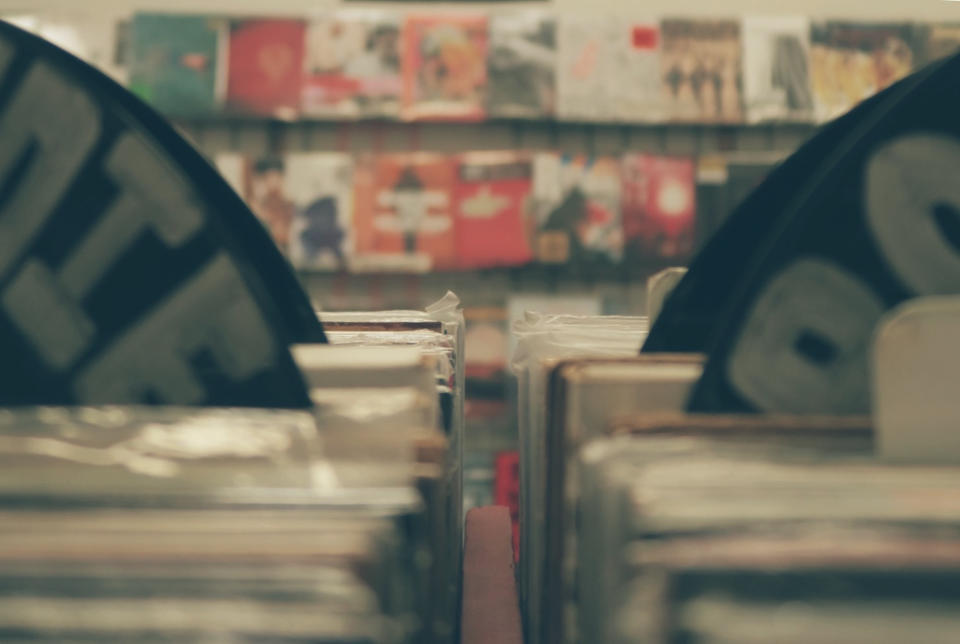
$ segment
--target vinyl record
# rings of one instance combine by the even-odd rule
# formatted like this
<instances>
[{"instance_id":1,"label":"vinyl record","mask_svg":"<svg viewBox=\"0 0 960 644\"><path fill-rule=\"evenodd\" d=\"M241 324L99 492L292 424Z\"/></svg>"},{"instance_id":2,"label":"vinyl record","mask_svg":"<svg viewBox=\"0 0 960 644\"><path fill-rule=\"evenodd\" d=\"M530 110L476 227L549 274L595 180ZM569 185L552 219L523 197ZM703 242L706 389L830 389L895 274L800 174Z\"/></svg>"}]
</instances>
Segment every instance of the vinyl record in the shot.
<instances>
[{"instance_id":1,"label":"vinyl record","mask_svg":"<svg viewBox=\"0 0 960 644\"><path fill-rule=\"evenodd\" d=\"M688 272L665 302L642 349L643 352L707 352L720 318L733 293L746 278L752 261L767 245L788 205L805 183L834 152L844 134L864 123L885 100L907 93L917 80L917 76L911 76L860 104L856 109L825 126L795 153L771 171L767 179L736 208L691 263Z\"/></svg>"},{"instance_id":2,"label":"vinyl record","mask_svg":"<svg viewBox=\"0 0 960 644\"><path fill-rule=\"evenodd\" d=\"M870 408L868 377L869 349L874 328L885 311L907 298L922 295L960 293L960 184L955 173L960 164L960 89L955 82L960 66L960 55L919 72L903 91L890 95L848 128L834 149L801 184L776 220L765 243L757 248L734 291L717 331L703 377L695 389L689 405L693 411L749 411L803 413L866 413Z\"/></svg>"},{"instance_id":3,"label":"vinyl record","mask_svg":"<svg viewBox=\"0 0 960 644\"><path fill-rule=\"evenodd\" d=\"M44 41L0 21L0 349L4 358L0 371L0 404L151 403L270 406L306 406L308 401L304 385L287 349L292 342L325 342L321 325L291 270L250 211L206 161L157 114L100 72Z\"/></svg>"}]
</instances>

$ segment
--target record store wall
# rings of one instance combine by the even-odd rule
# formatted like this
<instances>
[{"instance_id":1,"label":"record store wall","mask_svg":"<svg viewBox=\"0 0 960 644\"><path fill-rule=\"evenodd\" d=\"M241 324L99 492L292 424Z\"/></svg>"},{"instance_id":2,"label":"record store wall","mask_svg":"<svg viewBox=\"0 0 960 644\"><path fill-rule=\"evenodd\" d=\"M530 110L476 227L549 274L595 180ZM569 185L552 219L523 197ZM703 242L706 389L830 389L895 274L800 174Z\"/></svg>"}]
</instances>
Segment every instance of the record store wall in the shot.
<instances>
[{"instance_id":1,"label":"record store wall","mask_svg":"<svg viewBox=\"0 0 960 644\"><path fill-rule=\"evenodd\" d=\"M475 121L388 118L386 122L320 117L275 118L241 117L226 113L172 119L211 161L230 153L253 161L261 157L323 151L353 156L416 152L435 153L450 158L470 151L555 151L575 160L561 169L582 171L575 159L623 159L635 153L655 155L654 159L637 157L619 168L585 164L598 172L597 193L606 189L598 183L630 168L638 175L654 172L647 165L660 163L655 172L694 183L688 166L665 166L661 156L696 161L696 242L701 244L741 189L712 190L711 156L724 157L723 181L732 186L735 182L733 163L740 164L736 180L745 187L756 183L759 173L797 148L816 129L813 122L722 122L701 123L609 121L588 116L568 118L552 113L548 118L485 118ZM758 7L756 0L557 0L538 2L436 2L317 0L0 0L0 14L48 15L65 22L84 14L108 14L125 21L136 11L204 13L241 17L250 15L309 18L339 9L370 8L427 15L450 10L498 15L521 9L537 9L558 17L605 13L646 17L735 18L746 14L795 15L810 19L836 19L863 22L911 20L935 23L960 23L960 3L941 0L787 0ZM501 264L490 271L481 263L454 265L464 257L433 258L432 270L379 267L341 271L305 269L300 272L308 290L323 306L334 309L410 307L420 308L450 288L459 292L468 306L503 306L506 293L594 294L602 298L606 313L640 313L645 309L644 280L663 265L683 264L691 249L682 250L653 264L632 261L598 262L576 265L542 258L562 251L549 243L556 237L539 233L525 253L538 261L524 265L524 249L498 248ZM479 160L474 168L480 173L510 165L503 161ZM333 177L339 170L335 163L325 163L323 171ZM535 166L532 191L538 192ZM630 235L624 214L624 237ZM105 31L104 42L116 35ZM345 197L356 202L359 192ZM625 190L618 207L624 209ZM436 189L426 180L425 190Z\"/></svg>"}]
</instances>

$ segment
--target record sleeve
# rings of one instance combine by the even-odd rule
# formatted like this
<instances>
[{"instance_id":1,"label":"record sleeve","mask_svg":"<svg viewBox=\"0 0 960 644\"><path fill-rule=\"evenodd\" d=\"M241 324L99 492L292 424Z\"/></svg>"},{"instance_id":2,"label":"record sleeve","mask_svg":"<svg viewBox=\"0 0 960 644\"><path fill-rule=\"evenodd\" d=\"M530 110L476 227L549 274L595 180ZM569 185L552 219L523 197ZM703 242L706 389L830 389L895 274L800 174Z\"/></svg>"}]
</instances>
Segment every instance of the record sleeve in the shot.
<instances>
[{"instance_id":1,"label":"record sleeve","mask_svg":"<svg viewBox=\"0 0 960 644\"><path fill-rule=\"evenodd\" d=\"M454 194L454 211L456 219L456 252L459 266L463 268L484 268L498 266L514 266L526 264L533 259L532 240L535 227L531 205L533 166L529 155L518 152L467 153L460 157L458 169L459 175Z\"/></svg>"},{"instance_id":2,"label":"record sleeve","mask_svg":"<svg viewBox=\"0 0 960 644\"><path fill-rule=\"evenodd\" d=\"M545 490L539 501L543 505L544 527L537 540L530 543L530 557L545 562L541 584L548 589L544 594L543 607L544 641L559 641L560 624L564 623L567 634L578 631L575 621L564 606L574 595L577 547L579 484L578 450L588 441L606 433L612 420L630 414L653 414L680 411L693 384L701 374L703 357L695 354L660 354L638 358L589 356L573 357L556 363L550 371L546 392L548 398L542 452L533 456L543 460L534 464L542 479L538 484ZM619 318L640 329L646 327L643 319Z\"/></svg>"},{"instance_id":3,"label":"record sleeve","mask_svg":"<svg viewBox=\"0 0 960 644\"><path fill-rule=\"evenodd\" d=\"M752 16L744 19L742 27L743 35L743 88L745 109L748 121L753 123L767 121L812 121L814 116L814 106L810 72L810 28L808 19L800 17L768 17Z\"/></svg>"},{"instance_id":4,"label":"record sleeve","mask_svg":"<svg viewBox=\"0 0 960 644\"><path fill-rule=\"evenodd\" d=\"M297 20L265 19L261 20L236 20L231 24L228 62L227 106L231 111L287 119L294 119L299 112L304 54L305 24Z\"/></svg>"},{"instance_id":5,"label":"record sleeve","mask_svg":"<svg viewBox=\"0 0 960 644\"><path fill-rule=\"evenodd\" d=\"M689 122L739 122L743 120L741 87L742 63L740 22L728 20L705 20L667 19L661 23L662 43L661 66L663 92L665 96L667 113L671 120Z\"/></svg>"},{"instance_id":6,"label":"record sleeve","mask_svg":"<svg viewBox=\"0 0 960 644\"><path fill-rule=\"evenodd\" d=\"M487 84L488 21L486 16L478 14L408 15L404 27L403 42L404 112L409 119L428 119L477 120L485 115Z\"/></svg>"},{"instance_id":7,"label":"record sleeve","mask_svg":"<svg viewBox=\"0 0 960 644\"><path fill-rule=\"evenodd\" d=\"M660 80L661 56L661 31L657 21L625 17L613 16L611 29L610 70L606 75L612 117L619 122L659 122L665 118L665 107Z\"/></svg>"},{"instance_id":8,"label":"record sleeve","mask_svg":"<svg viewBox=\"0 0 960 644\"><path fill-rule=\"evenodd\" d=\"M304 113L314 117L399 117L403 85L401 73L401 16L396 12L347 10L333 13L311 21L308 27L302 104Z\"/></svg>"},{"instance_id":9,"label":"record sleeve","mask_svg":"<svg viewBox=\"0 0 960 644\"><path fill-rule=\"evenodd\" d=\"M607 616L619 641L669 642L679 639L708 642L766 643L774 636L780 644L801 644L842 639L845 644L895 644L914 639L932 644L948 644L958 627L955 588L960 572L960 556L954 536L883 530L870 531L808 530L794 528L767 534L700 536L631 548L627 564L634 573L618 594L618 606Z\"/></svg>"},{"instance_id":10,"label":"record sleeve","mask_svg":"<svg viewBox=\"0 0 960 644\"><path fill-rule=\"evenodd\" d=\"M490 19L490 48L488 62L488 112L490 116L513 118L534 118L552 116L555 110L556 24L552 17L542 12L498 13Z\"/></svg>"},{"instance_id":11,"label":"record sleeve","mask_svg":"<svg viewBox=\"0 0 960 644\"><path fill-rule=\"evenodd\" d=\"M556 264L569 263L579 264L618 262L623 256L623 235L621 213L621 185L619 160L612 157L561 156L551 153L539 153L534 160L534 208L536 213L538 229L535 251L539 262Z\"/></svg>"},{"instance_id":12,"label":"record sleeve","mask_svg":"<svg viewBox=\"0 0 960 644\"><path fill-rule=\"evenodd\" d=\"M425 265L439 270L455 268L456 254L452 196L457 174L454 159L440 155L427 153L412 153L371 156L358 160L355 174L354 215L355 248L358 256L374 263L415 266Z\"/></svg>"},{"instance_id":13,"label":"record sleeve","mask_svg":"<svg viewBox=\"0 0 960 644\"><path fill-rule=\"evenodd\" d=\"M225 20L201 15L184 15L137 13L133 19L131 29L130 89L165 115L181 117L194 117L212 114L221 107L224 94L226 62L222 54L227 42L227 24Z\"/></svg>"},{"instance_id":14,"label":"record sleeve","mask_svg":"<svg viewBox=\"0 0 960 644\"><path fill-rule=\"evenodd\" d=\"M600 439L586 445L579 454L579 526L576 557L579 637L586 641L606 641L612 633L611 609L618 601L633 570L624 562L633 551L693 535L762 534L780 529L793 534L805 529L858 525L866 534L876 529L872 526L896 521L890 492L915 475L907 472L889 478L872 469L872 434L867 417L730 416L679 415L641 416L611 425L612 438ZM906 483L896 504L908 521L926 512L906 501L913 483ZM944 507L935 513L939 517L954 511Z\"/></svg>"},{"instance_id":15,"label":"record sleeve","mask_svg":"<svg viewBox=\"0 0 960 644\"><path fill-rule=\"evenodd\" d=\"M622 199L623 230L628 254L633 257L646 260L683 260L691 255L696 238L696 205L695 164L692 159L664 157L646 154L627 154L622 161L623 190Z\"/></svg>"},{"instance_id":16,"label":"record sleeve","mask_svg":"<svg viewBox=\"0 0 960 644\"><path fill-rule=\"evenodd\" d=\"M527 311L511 325L515 342L511 352L511 368L518 380L518 422L521 498L519 579L527 640L531 642L552 642L561 640L548 637L543 640L541 629L560 613L544 613L543 597L555 590L542 584L545 561L543 557L546 526L546 474L547 384L549 369L558 360L585 355L626 356L635 354L646 334L646 324L642 318L619 316L573 315L568 314L544 315L532 310L531 301L525 298L511 298L510 312ZM568 296L556 302L563 310L570 311L578 304L577 300ZM579 306L590 308L589 300L579 299Z\"/></svg>"},{"instance_id":17,"label":"record sleeve","mask_svg":"<svg viewBox=\"0 0 960 644\"><path fill-rule=\"evenodd\" d=\"M811 26L811 72L817 120L822 122L832 119L846 112L855 105L909 74L917 65L916 29L909 23L875 23L819 22Z\"/></svg>"},{"instance_id":18,"label":"record sleeve","mask_svg":"<svg viewBox=\"0 0 960 644\"><path fill-rule=\"evenodd\" d=\"M291 261L298 269L345 269L352 254L351 224L353 195L353 160L349 155L335 152L305 152L286 154L284 173L285 193L294 204L294 212L289 231L289 252Z\"/></svg>"},{"instance_id":19,"label":"record sleeve","mask_svg":"<svg viewBox=\"0 0 960 644\"><path fill-rule=\"evenodd\" d=\"M557 28L557 66L556 71L557 105L557 118L570 121L600 121L609 119L611 115L608 92L611 85L608 77L611 72L611 59L616 39L611 18L594 15L563 15L559 16Z\"/></svg>"}]
</instances>

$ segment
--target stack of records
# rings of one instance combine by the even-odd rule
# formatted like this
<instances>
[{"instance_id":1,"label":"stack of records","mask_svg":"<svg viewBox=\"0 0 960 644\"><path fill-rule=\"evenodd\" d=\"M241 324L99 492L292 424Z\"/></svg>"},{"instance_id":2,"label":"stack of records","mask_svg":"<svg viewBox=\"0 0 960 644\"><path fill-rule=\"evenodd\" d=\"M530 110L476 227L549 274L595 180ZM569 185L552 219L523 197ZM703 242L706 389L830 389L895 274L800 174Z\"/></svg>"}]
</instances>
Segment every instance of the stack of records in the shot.
<instances>
[{"instance_id":1,"label":"stack of records","mask_svg":"<svg viewBox=\"0 0 960 644\"><path fill-rule=\"evenodd\" d=\"M345 435L348 446L330 445L334 453L342 454L359 440L369 446L358 449L361 453L384 452L384 457L372 460L373 476L386 460L401 453L396 448L403 428L417 439L406 444L415 446L417 467L423 466L428 454L437 459L441 472L435 491L440 506L439 514L429 516L439 532L431 596L431 633L441 640L453 636L458 621L463 514L462 503L462 479L464 412L464 318L457 298L451 293L424 311L324 312L320 315L332 347L303 347L303 351L321 351L326 377L306 369L310 382L324 385L310 388L322 428L337 427L345 431L331 430L328 439ZM431 437L422 431L432 427L440 430ZM343 348L341 357L334 360L334 353ZM363 368L364 362L375 374ZM363 433L354 430L365 425Z\"/></svg>"},{"instance_id":2,"label":"stack of records","mask_svg":"<svg viewBox=\"0 0 960 644\"><path fill-rule=\"evenodd\" d=\"M549 370L557 361L582 356L629 356L637 354L647 332L647 319L641 317L605 316L545 315L527 312L524 318L517 321L512 331L516 339L511 366L518 379L518 391L520 471L520 598L528 641L538 643L544 588L541 582L544 564L542 543L546 540L545 523L546 472L547 462L547 391Z\"/></svg>"},{"instance_id":3,"label":"stack of records","mask_svg":"<svg viewBox=\"0 0 960 644\"><path fill-rule=\"evenodd\" d=\"M544 529L538 541L530 542L530 557L546 563L536 584L545 589L541 613L546 641L555 641L565 602L573 596L576 570L577 536L575 520L579 498L579 450L585 443L606 433L612 421L622 416L636 414L663 414L682 410L693 386L702 373L704 356L696 354L646 354L627 358L603 357L573 358L557 362L550 371L547 392L546 422L543 447L545 485L539 513L544 517ZM575 613L567 609L571 629L575 627Z\"/></svg>"},{"instance_id":4,"label":"stack of records","mask_svg":"<svg viewBox=\"0 0 960 644\"><path fill-rule=\"evenodd\" d=\"M577 582L578 638L594 642L741 642L780 641L900 642L911 637L927 642L947 641L947 632L955 632L960 574L960 469L945 466L884 464L875 459L870 423L866 417L767 417L681 416L657 420L649 416L614 424L613 436L596 440L582 449Z\"/></svg>"},{"instance_id":5,"label":"stack of records","mask_svg":"<svg viewBox=\"0 0 960 644\"><path fill-rule=\"evenodd\" d=\"M55 642L386 642L419 641L426 624L429 571L422 566L432 542L423 498L414 487L394 480L369 480L365 487L337 486L322 476L325 461L313 418L306 412L83 407L77 408L26 408L0 414L0 543L0 566L5 581L0 586L0 636L6 639Z\"/></svg>"}]
</instances>

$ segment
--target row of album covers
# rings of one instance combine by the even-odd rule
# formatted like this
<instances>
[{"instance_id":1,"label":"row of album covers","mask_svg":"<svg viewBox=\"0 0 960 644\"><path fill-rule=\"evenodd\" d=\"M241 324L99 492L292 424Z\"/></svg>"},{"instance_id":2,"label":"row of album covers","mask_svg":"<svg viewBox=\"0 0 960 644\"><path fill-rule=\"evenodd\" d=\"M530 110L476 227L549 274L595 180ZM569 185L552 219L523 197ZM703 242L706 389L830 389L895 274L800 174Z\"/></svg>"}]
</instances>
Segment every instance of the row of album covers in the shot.
<instances>
[{"instance_id":1,"label":"row of album covers","mask_svg":"<svg viewBox=\"0 0 960 644\"><path fill-rule=\"evenodd\" d=\"M800 17L748 17L737 19L688 19L637 20L621 16L557 14L541 11L425 14L375 9L347 9L304 20L137 13L120 28L112 52L94 43L104 33L91 17L83 26L23 16L12 20L115 72L131 89L167 115L183 118L235 114L292 119L384 118L420 120L480 120L486 118L548 118L592 122L703 122L822 121L831 119L925 63L956 51L960 42L960 25L815 21Z\"/></svg>"},{"instance_id":2,"label":"row of album covers","mask_svg":"<svg viewBox=\"0 0 960 644\"><path fill-rule=\"evenodd\" d=\"M625 258L681 262L693 252L697 231L696 160L634 153L618 157L568 156L553 152L493 151L447 155L425 152L352 155L335 152L297 152L279 156L250 157L235 153L219 154L214 161L221 173L250 206L297 268L323 270L376 270L409 272L519 266L531 263L616 265Z\"/></svg>"}]
</instances>

